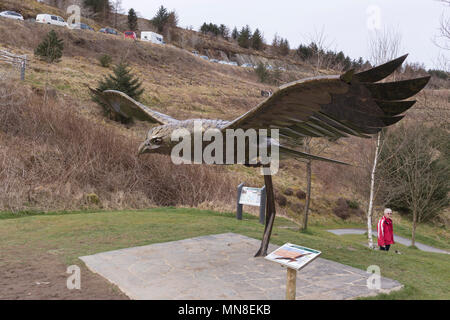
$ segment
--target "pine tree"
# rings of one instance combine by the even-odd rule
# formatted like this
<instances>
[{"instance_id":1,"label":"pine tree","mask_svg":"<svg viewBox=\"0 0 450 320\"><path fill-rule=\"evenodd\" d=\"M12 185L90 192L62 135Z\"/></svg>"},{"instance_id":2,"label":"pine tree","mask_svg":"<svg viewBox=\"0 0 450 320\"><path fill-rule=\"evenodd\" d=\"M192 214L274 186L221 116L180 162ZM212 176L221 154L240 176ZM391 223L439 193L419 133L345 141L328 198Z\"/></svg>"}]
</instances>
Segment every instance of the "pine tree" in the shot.
<instances>
[{"instance_id":1,"label":"pine tree","mask_svg":"<svg viewBox=\"0 0 450 320\"><path fill-rule=\"evenodd\" d=\"M258 80L262 83L266 82L269 80L270 76L270 74L265 65L261 62L259 62L255 70L256 76L257 74Z\"/></svg>"},{"instance_id":2,"label":"pine tree","mask_svg":"<svg viewBox=\"0 0 450 320\"><path fill-rule=\"evenodd\" d=\"M64 45L63 40L58 38L56 32L52 29L46 36L43 40L34 51L35 56L39 57L41 60L45 61L50 64L52 63L59 62L62 56Z\"/></svg>"},{"instance_id":3,"label":"pine tree","mask_svg":"<svg viewBox=\"0 0 450 320\"><path fill-rule=\"evenodd\" d=\"M115 90L120 91L126 94L135 100L139 100L144 90L141 88L142 82L136 77L132 74L130 69L127 64L122 62L115 66L113 70L113 74L107 75L100 81L98 85L97 90L101 91L108 90ZM114 120L122 122L127 122L127 119L119 115L112 114L107 106L102 103L95 96L93 100L101 105L104 109L106 114L110 116Z\"/></svg>"},{"instance_id":4,"label":"pine tree","mask_svg":"<svg viewBox=\"0 0 450 320\"><path fill-rule=\"evenodd\" d=\"M229 38L229 30L227 26L223 24L222 23L219 27L219 33L223 38L228 40Z\"/></svg>"},{"instance_id":5,"label":"pine tree","mask_svg":"<svg viewBox=\"0 0 450 320\"><path fill-rule=\"evenodd\" d=\"M231 36L233 40L237 40L239 36L239 31L238 33L237 27L234 27L233 32L232 30L232 34Z\"/></svg>"},{"instance_id":6,"label":"pine tree","mask_svg":"<svg viewBox=\"0 0 450 320\"><path fill-rule=\"evenodd\" d=\"M131 8L128 13L128 26L131 31L136 31L138 26L138 19L135 10L132 8Z\"/></svg>"},{"instance_id":7,"label":"pine tree","mask_svg":"<svg viewBox=\"0 0 450 320\"><path fill-rule=\"evenodd\" d=\"M208 30L208 26L206 22L205 21L201 27L200 26L200 31L205 34L207 33L209 29Z\"/></svg>"},{"instance_id":8,"label":"pine tree","mask_svg":"<svg viewBox=\"0 0 450 320\"><path fill-rule=\"evenodd\" d=\"M244 48L249 48L250 46L250 40L252 36L251 33L250 28L248 25L245 27L243 27L241 31L237 40L238 40L239 47L240 46Z\"/></svg>"},{"instance_id":9,"label":"pine tree","mask_svg":"<svg viewBox=\"0 0 450 320\"><path fill-rule=\"evenodd\" d=\"M44 61L48 63L46 75L45 87L44 92L44 104L47 99L47 90L49 78L49 68L50 64L60 62L63 53L64 45L63 40L58 38L56 32L52 29L45 37L41 43L37 47L34 52L35 56Z\"/></svg>"},{"instance_id":10,"label":"pine tree","mask_svg":"<svg viewBox=\"0 0 450 320\"><path fill-rule=\"evenodd\" d=\"M259 30L260 29L256 29L251 39L251 47L256 50L261 50L263 47L263 39L261 34Z\"/></svg>"},{"instance_id":11,"label":"pine tree","mask_svg":"<svg viewBox=\"0 0 450 320\"><path fill-rule=\"evenodd\" d=\"M279 53L283 56L289 55L290 49L289 43L287 39L281 39L279 46Z\"/></svg>"},{"instance_id":12,"label":"pine tree","mask_svg":"<svg viewBox=\"0 0 450 320\"><path fill-rule=\"evenodd\" d=\"M168 22L170 13L168 12L166 8L161 5L161 6L158 10L155 16L152 20L153 25L158 28L158 32L162 32L167 22Z\"/></svg>"}]
</instances>

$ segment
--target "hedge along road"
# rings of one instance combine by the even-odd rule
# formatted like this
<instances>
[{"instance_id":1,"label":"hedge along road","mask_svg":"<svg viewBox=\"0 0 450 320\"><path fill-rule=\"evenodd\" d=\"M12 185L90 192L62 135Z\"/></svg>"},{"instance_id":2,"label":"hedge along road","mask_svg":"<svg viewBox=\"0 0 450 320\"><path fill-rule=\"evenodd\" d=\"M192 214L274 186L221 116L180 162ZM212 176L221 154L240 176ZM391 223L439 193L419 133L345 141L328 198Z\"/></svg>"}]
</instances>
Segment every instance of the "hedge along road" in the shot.
<instances>
[{"instance_id":1,"label":"hedge along road","mask_svg":"<svg viewBox=\"0 0 450 320\"><path fill-rule=\"evenodd\" d=\"M363 229L334 229L330 230L327 230L327 231L337 235L354 234L365 234L367 231ZM444 250L436 248L417 242L415 242L415 246L419 249L423 251L429 252L438 253L450 254L450 252L448 252ZM395 243L398 243L407 246L411 246L412 242L408 239L403 237L398 236L394 234L394 239ZM377 232L372 232L373 237L377 237Z\"/></svg>"}]
</instances>

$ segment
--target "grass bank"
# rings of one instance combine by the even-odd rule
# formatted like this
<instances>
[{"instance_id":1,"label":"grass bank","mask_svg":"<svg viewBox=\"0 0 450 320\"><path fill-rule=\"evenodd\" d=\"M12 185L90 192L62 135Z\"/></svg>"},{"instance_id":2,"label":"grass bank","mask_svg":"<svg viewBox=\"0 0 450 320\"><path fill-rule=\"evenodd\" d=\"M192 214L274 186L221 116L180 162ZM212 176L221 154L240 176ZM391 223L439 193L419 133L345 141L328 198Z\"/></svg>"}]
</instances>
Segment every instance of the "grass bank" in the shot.
<instances>
[{"instance_id":1,"label":"grass bank","mask_svg":"<svg viewBox=\"0 0 450 320\"><path fill-rule=\"evenodd\" d=\"M25 216L18 218L2 213L0 221L0 251L3 257L0 261L0 267L13 261L21 261L26 264L26 259L39 259L40 255L51 252L57 255L66 264L80 264L79 256L87 255L110 250L170 241L211 234L233 232L260 239L263 229L255 216L245 215L242 221L236 220L233 213L219 213L205 210L166 208L156 208L147 210L103 212L72 212ZM397 280L406 285L404 289L389 295L381 295L375 298L388 299L449 299L450 276L448 272L450 268L450 256L425 252L399 245L395 246L403 253L401 255L370 250L365 247L365 237L357 235L337 236L325 231L334 225L312 225L306 233L299 232L297 226L282 218L277 218L273 231L272 242L279 245L288 242L296 243L321 250L323 258L328 259L365 270L371 265L379 265L383 276Z\"/></svg>"}]
</instances>

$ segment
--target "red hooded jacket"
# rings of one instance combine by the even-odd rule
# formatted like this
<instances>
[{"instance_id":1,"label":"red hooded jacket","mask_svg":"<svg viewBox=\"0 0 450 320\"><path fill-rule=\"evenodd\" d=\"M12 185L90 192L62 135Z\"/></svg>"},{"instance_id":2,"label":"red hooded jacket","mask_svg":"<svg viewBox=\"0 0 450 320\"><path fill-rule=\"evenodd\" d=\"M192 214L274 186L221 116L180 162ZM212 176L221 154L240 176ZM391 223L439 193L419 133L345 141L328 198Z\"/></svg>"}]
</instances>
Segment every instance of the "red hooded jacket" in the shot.
<instances>
[{"instance_id":1,"label":"red hooded jacket","mask_svg":"<svg viewBox=\"0 0 450 320\"><path fill-rule=\"evenodd\" d=\"M377 227L378 237L378 244L379 246L383 246L387 245L394 244L393 231L393 224L391 219L384 216L379 220Z\"/></svg>"}]
</instances>

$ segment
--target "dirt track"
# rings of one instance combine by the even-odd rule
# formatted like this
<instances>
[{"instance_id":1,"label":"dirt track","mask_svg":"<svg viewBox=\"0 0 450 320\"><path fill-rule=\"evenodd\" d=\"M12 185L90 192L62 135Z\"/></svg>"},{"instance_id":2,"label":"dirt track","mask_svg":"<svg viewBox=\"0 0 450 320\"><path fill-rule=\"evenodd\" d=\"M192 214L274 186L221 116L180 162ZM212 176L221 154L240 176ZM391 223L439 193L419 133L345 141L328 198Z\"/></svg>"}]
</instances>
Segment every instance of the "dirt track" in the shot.
<instances>
[{"instance_id":1,"label":"dirt track","mask_svg":"<svg viewBox=\"0 0 450 320\"><path fill-rule=\"evenodd\" d=\"M96 300L100 299L117 300L128 299L128 297L122 293L113 285L101 277L88 270L81 261L78 265L81 270L81 290L68 290L66 284L67 280L70 275L66 273L67 265L61 262L59 257L53 253L48 253L39 257L25 253L25 250L21 250L15 249L14 252L2 252L0 258L0 299L16 300L17 299L62 300L71 299L83 299Z\"/></svg>"}]
</instances>

